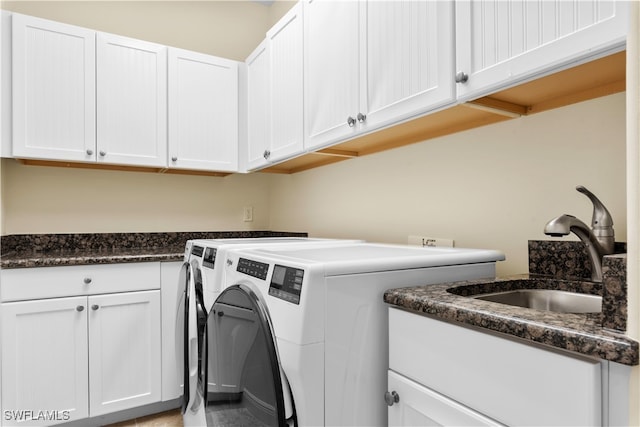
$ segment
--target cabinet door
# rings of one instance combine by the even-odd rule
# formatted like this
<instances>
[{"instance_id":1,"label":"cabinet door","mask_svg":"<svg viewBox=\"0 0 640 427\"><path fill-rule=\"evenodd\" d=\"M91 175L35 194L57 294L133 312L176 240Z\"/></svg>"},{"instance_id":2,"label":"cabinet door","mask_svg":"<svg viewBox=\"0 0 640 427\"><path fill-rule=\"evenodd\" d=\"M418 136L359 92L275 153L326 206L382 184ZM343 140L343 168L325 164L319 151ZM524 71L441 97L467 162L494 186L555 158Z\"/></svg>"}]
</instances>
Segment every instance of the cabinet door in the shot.
<instances>
[{"instance_id":1,"label":"cabinet door","mask_svg":"<svg viewBox=\"0 0 640 427\"><path fill-rule=\"evenodd\" d=\"M515 339L511 339L389 307L389 369L506 425L569 426L602 426L602 404L603 400L602 381L603 376L600 360L573 355L568 352L553 351Z\"/></svg>"},{"instance_id":2,"label":"cabinet door","mask_svg":"<svg viewBox=\"0 0 640 427\"><path fill-rule=\"evenodd\" d=\"M161 267L162 341L162 400L166 401L182 397L183 387L182 368L183 364L182 337L176 329L178 325L178 318L180 314L184 315L184 305L180 303L180 295L185 290L180 288L179 283L182 262L162 262Z\"/></svg>"},{"instance_id":3,"label":"cabinet door","mask_svg":"<svg viewBox=\"0 0 640 427\"><path fill-rule=\"evenodd\" d=\"M270 131L269 90L269 60L266 39L255 50L246 60L247 88L247 168L251 170L267 164Z\"/></svg>"},{"instance_id":4,"label":"cabinet door","mask_svg":"<svg viewBox=\"0 0 640 427\"><path fill-rule=\"evenodd\" d=\"M456 42L457 70L468 74L468 81L458 84L457 92L460 99L466 100L481 96L543 73L614 50L624 49L628 27L628 3L624 1L598 0L562 0L558 1L534 0L511 0L507 1L485 0L456 0Z\"/></svg>"},{"instance_id":5,"label":"cabinet door","mask_svg":"<svg viewBox=\"0 0 640 427\"><path fill-rule=\"evenodd\" d=\"M167 131L167 48L163 46L108 34L98 33L97 40L97 131L98 162L129 165L166 167Z\"/></svg>"},{"instance_id":6,"label":"cabinet door","mask_svg":"<svg viewBox=\"0 0 640 427\"><path fill-rule=\"evenodd\" d=\"M160 401L161 397L161 344L160 291L141 292L101 295L88 297L89 303L89 353L90 365L89 378L90 412L92 417Z\"/></svg>"},{"instance_id":7,"label":"cabinet door","mask_svg":"<svg viewBox=\"0 0 640 427\"><path fill-rule=\"evenodd\" d=\"M18 14L13 14L12 21L13 156L18 157L78 161L95 161L95 31Z\"/></svg>"},{"instance_id":8,"label":"cabinet door","mask_svg":"<svg viewBox=\"0 0 640 427\"><path fill-rule=\"evenodd\" d=\"M13 157L12 138L12 87L11 69L12 67L11 49L12 37L11 32L12 28L11 21L11 12L2 9L0 12L0 128L0 157L7 158Z\"/></svg>"},{"instance_id":9,"label":"cabinet door","mask_svg":"<svg viewBox=\"0 0 640 427\"><path fill-rule=\"evenodd\" d=\"M304 127L303 116L303 32L302 4L298 3L267 33L268 51L270 59L270 101L271 123L270 152L269 161L277 161L303 152Z\"/></svg>"},{"instance_id":10,"label":"cabinet door","mask_svg":"<svg viewBox=\"0 0 640 427\"><path fill-rule=\"evenodd\" d=\"M359 111L367 115L364 124L368 131L455 102L454 63L454 2L431 1L396 0L392 1L366 1L366 18L362 18L365 29L364 46L361 52L362 67L366 72L366 78L361 78L361 105Z\"/></svg>"},{"instance_id":11,"label":"cabinet door","mask_svg":"<svg viewBox=\"0 0 640 427\"><path fill-rule=\"evenodd\" d=\"M6 425L50 425L84 418L89 415L88 410L87 302L87 297L73 297L2 304L2 400L3 420ZM38 417L40 421L26 421Z\"/></svg>"},{"instance_id":12,"label":"cabinet door","mask_svg":"<svg viewBox=\"0 0 640 427\"><path fill-rule=\"evenodd\" d=\"M388 371L388 387L390 391L396 393L399 400L388 409L388 426L501 426L503 425L439 394L392 371Z\"/></svg>"},{"instance_id":13,"label":"cabinet door","mask_svg":"<svg viewBox=\"0 0 640 427\"><path fill-rule=\"evenodd\" d=\"M305 149L316 149L353 135L357 132L356 119L359 112L359 88L361 76L359 62L360 41L359 36L359 8L364 6L365 2L320 0L304 0L304 25L305 127Z\"/></svg>"},{"instance_id":14,"label":"cabinet door","mask_svg":"<svg viewBox=\"0 0 640 427\"><path fill-rule=\"evenodd\" d=\"M169 52L169 166L179 168L236 172L238 167L238 62L194 52L171 48Z\"/></svg>"}]
</instances>

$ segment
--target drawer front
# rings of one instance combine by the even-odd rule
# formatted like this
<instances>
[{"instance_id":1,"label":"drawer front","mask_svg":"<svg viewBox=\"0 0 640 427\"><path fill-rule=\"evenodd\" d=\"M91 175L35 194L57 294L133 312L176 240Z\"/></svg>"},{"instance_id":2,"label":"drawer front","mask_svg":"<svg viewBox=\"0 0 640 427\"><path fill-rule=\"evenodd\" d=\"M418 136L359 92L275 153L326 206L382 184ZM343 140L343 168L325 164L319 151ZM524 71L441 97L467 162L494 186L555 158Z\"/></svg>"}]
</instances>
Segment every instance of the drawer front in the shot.
<instances>
[{"instance_id":1,"label":"drawer front","mask_svg":"<svg viewBox=\"0 0 640 427\"><path fill-rule=\"evenodd\" d=\"M580 357L542 348L481 331L390 308L389 319L389 329L390 369L497 421L509 425L576 425L585 426L602 425L601 373L600 361Z\"/></svg>"},{"instance_id":2,"label":"drawer front","mask_svg":"<svg viewBox=\"0 0 640 427\"><path fill-rule=\"evenodd\" d=\"M468 408L390 370L388 374L388 389L396 393L399 400L388 409L388 426L485 426L498 427L502 425Z\"/></svg>"},{"instance_id":3,"label":"drawer front","mask_svg":"<svg viewBox=\"0 0 640 427\"><path fill-rule=\"evenodd\" d=\"M7 269L0 271L1 286L0 291L0 297L3 302L82 295L89 295L146 290L160 289L160 262L155 262L143 263L112 264L96 265L47 267L20 269Z\"/></svg>"}]
</instances>

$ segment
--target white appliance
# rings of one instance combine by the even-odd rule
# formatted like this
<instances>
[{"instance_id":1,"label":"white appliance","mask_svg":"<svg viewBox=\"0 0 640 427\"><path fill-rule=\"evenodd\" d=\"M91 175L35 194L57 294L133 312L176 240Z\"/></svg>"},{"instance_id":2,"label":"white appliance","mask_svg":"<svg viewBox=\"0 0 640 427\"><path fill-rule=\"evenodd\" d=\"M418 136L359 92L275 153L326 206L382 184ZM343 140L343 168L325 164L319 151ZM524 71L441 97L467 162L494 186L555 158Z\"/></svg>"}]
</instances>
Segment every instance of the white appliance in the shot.
<instances>
[{"instance_id":1,"label":"white appliance","mask_svg":"<svg viewBox=\"0 0 640 427\"><path fill-rule=\"evenodd\" d=\"M425 248L365 243L354 243L330 248L290 247L285 246L229 250L225 262L226 277L222 292L208 315L203 349L206 362L205 388L199 389L200 397L207 404L199 407L199 421L211 425L229 424L234 425L365 426L382 426L387 424L387 406L384 400L388 363L388 335L387 310L383 300L383 291L389 288L495 277L495 262L504 259L504 255L498 251L451 248Z\"/></svg>"},{"instance_id":2,"label":"white appliance","mask_svg":"<svg viewBox=\"0 0 640 427\"><path fill-rule=\"evenodd\" d=\"M202 344L207 315L220 292L225 272L223 265L226 251L232 248L245 248L272 245L328 245L332 246L359 242L355 240L342 240L294 237L276 237L272 238L203 239L186 241L184 261L181 271L176 310L176 361L183 380L182 410L185 425L203 425L203 420L199 417L202 400L196 390L202 387Z\"/></svg>"}]
</instances>

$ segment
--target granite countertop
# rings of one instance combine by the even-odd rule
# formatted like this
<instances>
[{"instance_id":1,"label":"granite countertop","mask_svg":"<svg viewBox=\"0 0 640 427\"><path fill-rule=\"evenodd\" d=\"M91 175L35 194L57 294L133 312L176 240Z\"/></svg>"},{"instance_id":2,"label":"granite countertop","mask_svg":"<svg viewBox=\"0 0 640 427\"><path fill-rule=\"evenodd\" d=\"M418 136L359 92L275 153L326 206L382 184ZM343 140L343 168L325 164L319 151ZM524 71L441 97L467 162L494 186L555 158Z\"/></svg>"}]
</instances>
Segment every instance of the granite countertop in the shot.
<instances>
[{"instance_id":1,"label":"granite countertop","mask_svg":"<svg viewBox=\"0 0 640 427\"><path fill-rule=\"evenodd\" d=\"M631 366L639 364L639 352L638 343L621 332L603 327L603 313L580 314L568 313L557 313L518 307L470 298L462 295L477 293L467 288L471 286L484 286L496 290L515 279L524 280L540 279L534 275L522 275L491 280L481 280L401 288L387 290L384 295L384 301L390 305L428 316L455 323L459 323L497 332L525 340ZM571 282L583 288L574 290L579 292L601 294L602 290L593 282ZM448 292L449 288L457 293Z\"/></svg>"},{"instance_id":2,"label":"granite countertop","mask_svg":"<svg viewBox=\"0 0 640 427\"><path fill-rule=\"evenodd\" d=\"M183 260L186 240L198 239L246 238L269 237L306 237L307 233L265 231L224 231L220 232L180 232L158 233L107 233L16 235L1 236L0 269L101 264L162 261L166 262Z\"/></svg>"},{"instance_id":3,"label":"granite countertop","mask_svg":"<svg viewBox=\"0 0 640 427\"><path fill-rule=\"evenodd\" d=\"M165 262L172 261L181 261L184 257L184 247L178 248L120 248L106 249L60 250L15 252L2 255L0 259L0 269L14 268L45 267L96 264L104 264L161 261Z\"/></svg>"}]
</instances>

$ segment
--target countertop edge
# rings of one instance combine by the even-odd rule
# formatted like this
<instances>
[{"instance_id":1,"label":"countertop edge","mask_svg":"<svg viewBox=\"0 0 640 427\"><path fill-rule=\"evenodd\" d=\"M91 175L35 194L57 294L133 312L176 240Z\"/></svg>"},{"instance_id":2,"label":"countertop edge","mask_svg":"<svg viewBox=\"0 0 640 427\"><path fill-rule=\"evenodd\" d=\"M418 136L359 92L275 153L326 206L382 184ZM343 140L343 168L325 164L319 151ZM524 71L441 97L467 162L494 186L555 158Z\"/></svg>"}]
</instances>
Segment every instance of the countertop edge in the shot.
<instances>
[{"instance_id":1,"label":"countertop edge","mask_svg":"<svg viewBox=\"0 0 640 427\"><path fill-rule=\"evenodd\" d=\"M34 268L43 267L72 266L78 265L101 264L133 263L138 262L165 262L182 261L184 257L184 252L174 253L152 254L146 253L142 250L140 254L124 254L120 255L116 254L102 255L86 255L51 257L19 257L0 260L0 269Z\"/></svg>"},{"instance_id":2,"label":"countertop edge","mask_svg":"<svg viewBox=\"0 0 640 427\"><path fill-rule=\"evenodd\" d=\"M419 315L424 315L452 323L466 325L499 333L508 337L536 343L547 346L630 366L639 365L639 343L624 334L603 329L597 332L558 325L551 325L545 322L482 307L470 307L465 304L467 298L447 293L440 298L431 296L417 296L412 293L417 289L426 288L433 289L434 285L421 287L401 288L387 290L384 294L384 300L389 306L401 308ZM444 284L439 286L445 293L448 285ZM586 319L585 315L570 314L566 316L581 316ZM522 309L532 312L538 312L538 310ZM495 302L489 304L495 307Z\"/></svg>"}]
</instances>

